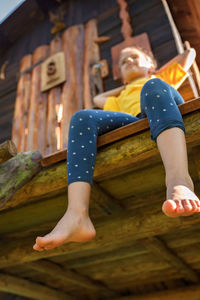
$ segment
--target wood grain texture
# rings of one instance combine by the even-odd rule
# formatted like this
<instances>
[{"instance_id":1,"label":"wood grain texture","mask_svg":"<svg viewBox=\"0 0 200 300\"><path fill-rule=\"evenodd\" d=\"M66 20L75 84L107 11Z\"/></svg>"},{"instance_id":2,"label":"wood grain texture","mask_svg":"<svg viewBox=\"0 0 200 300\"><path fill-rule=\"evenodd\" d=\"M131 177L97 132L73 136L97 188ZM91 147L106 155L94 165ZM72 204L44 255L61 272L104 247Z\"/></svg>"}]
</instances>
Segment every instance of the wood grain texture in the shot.
<instances>
[{"instance_id":1,"label":"wood grain texture","mask_svg":"<svg viewBox=\"0 0 200 300\"><path fill-rule=\"evenodd\" d=\"M96 92L93 78L92 77L92 73L91 71L94 64L99 62L100 58L99 46L95 42L98 36L97 25L97 20L95 19L91 19L85 26L85 43L84 64L84 72L83 76L84 84L84 108L89 109L93 108L94 106L93 102L93 98L96 94Z\"/></svg>"},{"instance_id":2,"label":"wood grain texture","mask_svg":"<svg viewBox=\"0 0 200 300\"><path fill-rule=\"evenodd\" d=\"M12 139L16 146L18 152L23 151L25 151L27 142L27 133L29 109L30 102L31 84L31 77L30 73L26 73L20 77L17 87L17 93L16 97L14 115L12 125ZM20 71L21 73L32 66L32 55L29 54L24 57L21 61L20 67Z\"/></svg>"},{"instance_id":3,"label":"wood grain texture","mask_svg":"<svg viewBox=\"0 0 200 300\"><path fill-rule=\"evenodd\" d=\"M45 148L45 153L46 155L50 153L52 153L58 150L58 144L60 148L61 140L61 136L60 125L58 122L58 114L61 103L61 87L59 86L57 87L51 88L48 94L47 107L47 109L48 113L46 117L45 110L42 115L43 119L44 120L40 119L42 120L46 126L45 135L46 133L45 140L42 135L40 139L38 136L40 143L44 143L46 147ZM55 37L51 42L49 48L49 56L51 56L61 51L62 49L62 41L60 37ZM42 112L42 107L40 109Z\"/></svg>"},{"instance_id":4,"label":"wood grain texture","mask_svg":"<svg viewBox=\"0 0 200 300\"><path fill-rule=\"evenodd\" d=\"M29 107L28 114L28 125L27 144L25 150L26 151L33 150L37 150L41 151L42 154L43 152L43 144L40 144L40 139L38 142L38 130L40 130L44 132L43 129L46 125L44 121L41 125L41 123L38 118L41 114L38 114L39 107L39 103L41 103L43 99L43 95L40 91L41 71L41 65L39 65L34 68L32 72L31 83L31 90ZM39 47L34 51L32 59L32 63L35 64L39 61L43 59L47 58L49 49L48 46L44 45ZM38 126L40 123L40 129ZM45 98L46 100L46 96L44 96Z\"/></svg>"},{"instance_id":5,"label":"wood grain texture","mask_svg":"<svg viewBox=\"0 0 200 300\"><path fill-rule=\"evenodd\" d=\"M63 107L63 118L61 122L61 139L62 143L61 145L61 149L66 148L68 140L68 133L70 120L73 114L77 111L83 108L83 66L84 32L84 25L77 25L69 28L63 33L62 38L63 50L65 54L66 74L66 82L64 83L62 88L61 103Z\"/></svg>"},{"instance_id":6,"label":"wood grain texture","mask_svg":"<svg viewBox=\"0 0 200 300\"><path fill-rule=\"evenodd\" d=\"M43 300L54 300L58 299L65 300L70 300L74 299L71 296L59 291L57 291L53 289L37 283L35 281L35 283L25 279L19 278L5 274L0 274L0 290L5 292L12 293L23 296L27 297L31 297L32 299Z\"/></svg>"}]
</instances>

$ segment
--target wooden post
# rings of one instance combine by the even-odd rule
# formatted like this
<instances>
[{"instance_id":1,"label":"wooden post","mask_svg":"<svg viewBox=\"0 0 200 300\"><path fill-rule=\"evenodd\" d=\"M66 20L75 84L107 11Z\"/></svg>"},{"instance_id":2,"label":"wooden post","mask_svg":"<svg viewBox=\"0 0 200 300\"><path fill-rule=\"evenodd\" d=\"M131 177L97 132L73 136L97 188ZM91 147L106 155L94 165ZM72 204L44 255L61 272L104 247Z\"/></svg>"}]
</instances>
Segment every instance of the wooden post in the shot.
<instances>
[{"instance_id":1,"label":"wooden post","mask_svg":"<svg viewBox=\"0 0 200 300\"><path fill-rule=\"evenodd\" d=\"M61 87L59 86L51 89L48 94L48 113L46 127L47 125L46 132L47 136L46 137L46 145L45 154L49 154L61 149L57 149L58 141L59 138L59 146L60 144L60 133L59 129L60 129L58 121L58 116L59 110L57 110L57 107L60 107L61 97ZM61 37L57 36L51 41L50 46L50 56L53 55L62 50L62 42Z\"/></svg>"},{"instance_id":2,"label":"wooden post","mask_svg":"<svg viewBox=\"0 0 200 300\"><path fill-rule=\"evenodd\" d=\"M95 87L94 83L92 79L92 74L91 72L92 66L100 60L99 47L95 42L96 39L98 35L97 30L97 23L96 19L91 19L85 26L85 45L84 66L84 108L90 109L89 108L94 108L93 102L93 98L95 95Z\"/></svg>"},{"instance_id":3,"label":"wooden post","mask_svg":"<svg viewBox=\"0 0 200 300\"><path fill-rule=\"evenodd\" d=\"M45 141L45 129L46 125L45 120L46 120L45 115L45 108L43 111L43 119L41 123L41 114L38 114L38 110L41 108L39 104L46 106L46 95L40 92L41 78L41 65L35 66L32 72L31 85L31 93L29 110L28 123L28 134L26 151L33 150L38 150L44 153ZM44 45L39 47L34 51L33 56L33 64L34 66L37 62L46 58L48 54L48 46ZM38 133L39 129L41 131L39 137L38 141ZM41 140L41 134L44 137ZM43 102L44 99L44 104Z\"/></svg>"},{"instance_id":4,"label":"wooden post","mask_svg":"<svg viewBox=\"0 0 200 300\"><path fill-rule=\"evenodd\" d=\"M15 144L18 152L25 151L26 148L28 129L27 130L28 125L28 118L30 101L30 97L31 89L30 91L31 79L31 74L29 73L24 73L19 79L17 87L17 94L15 104L14 114L12 128L12 140ZM20 73L24 72L27 69L31 67L32 63L32 54L31 56L30 54L23 57L20 64Z\"/></svg>"},{"instance_id":5,"label":"wooden post","mask_svg":"<svg viewBox=\"0 0 200 300\"><path fill-rule=\"evenodd\" d=\"M66 74L66 81L63 85L61 98L61 102L63 110L63 120L61 120L61 140L62 142L61 147L62 149L67 147L68 135L69 126L70 120L73 114L77 111L83 108L83 64L84 42L84 25L77 25L69 28L64 32L62 37L63 45L63 50L65 54Z\"/></svg>"}]
</instances>

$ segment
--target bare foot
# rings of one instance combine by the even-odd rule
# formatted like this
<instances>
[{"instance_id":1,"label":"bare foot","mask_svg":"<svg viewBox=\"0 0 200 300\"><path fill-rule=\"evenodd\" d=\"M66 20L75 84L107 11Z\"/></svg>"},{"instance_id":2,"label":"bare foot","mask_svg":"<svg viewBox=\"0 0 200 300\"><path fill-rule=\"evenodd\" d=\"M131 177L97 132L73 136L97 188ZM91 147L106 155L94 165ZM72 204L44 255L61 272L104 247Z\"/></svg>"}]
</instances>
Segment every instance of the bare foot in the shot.
<instances>
[{"instance_id":1,"label":"bare foot","mask_svg":"<svg viewBox=\"0 0 200 300\"><path fill-rule=\"evenodd\" d=\"M71 241L80 242L88 241L95 237L96 232L92 223L87 213L78 213L68 209L64 215L60 220L52 231L48 234L42 237L37 237L35 245L34 244L33 249L38 251L49 250Z\"/></svg>"},{"instance_id":2,"label":"bare foot","mask_svg":"<svg viewBox=\"0 0 200 300\"><path fill-rule=\"evenodd\" d=\"M193 184L175 184L175 182L171 182L167 187L167 200L163 203L162 208L162 210L166 216L171 217L187 216L200 212L200 201L193 191Z\"/></svg>"}]
</instances>

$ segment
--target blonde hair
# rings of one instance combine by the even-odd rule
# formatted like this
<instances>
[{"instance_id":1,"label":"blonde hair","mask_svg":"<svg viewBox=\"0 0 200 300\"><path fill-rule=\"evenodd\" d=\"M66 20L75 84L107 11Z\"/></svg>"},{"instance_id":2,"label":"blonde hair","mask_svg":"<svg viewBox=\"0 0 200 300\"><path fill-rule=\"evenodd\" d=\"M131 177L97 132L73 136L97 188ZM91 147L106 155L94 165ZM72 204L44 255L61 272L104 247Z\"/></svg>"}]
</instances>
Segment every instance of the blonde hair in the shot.
<instances>
[{"instance_id":1,"label":"blonde hair","mask_svg":"<svg viewBox=\"0 0 200 300\"><path fill-rule=\"evenodd\" d=\"M131 46L129 47L123 48L120 53L118 67L120 73L121 75L121 69L120 71L121 66L122 56L124 52L131 49L135 49L141 52L142 52L142 53L147 59L148 60L150 59L153 64L156 70L157 66L157 63L155 59L152 54L145 49L138 46Z\"/></svg>"}]
</instances>

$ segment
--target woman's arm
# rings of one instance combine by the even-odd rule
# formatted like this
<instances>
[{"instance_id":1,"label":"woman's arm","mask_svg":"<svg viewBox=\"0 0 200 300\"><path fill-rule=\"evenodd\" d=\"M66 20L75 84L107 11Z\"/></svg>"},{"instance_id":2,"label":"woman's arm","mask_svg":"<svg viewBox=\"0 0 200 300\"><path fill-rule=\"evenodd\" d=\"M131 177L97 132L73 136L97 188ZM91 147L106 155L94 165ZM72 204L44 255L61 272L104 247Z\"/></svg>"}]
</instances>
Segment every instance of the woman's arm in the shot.
<instances>
[{"instance_id":1,"label":"woman's arm","mask_svg":"<svg viewBox=\"0 0 200 300\"><path fill-rule=\"evenodd\" d=\"M182 66L185 71L188 71L191 66L192 65L194 61L196 56L196 52L194 48L190 48L189 50L185 50L183 53L178 55L172 59L167 63L161 67L161 68L156 71L156 73L160 73L162 71L171 64L176 61L178 63Z\"/></svg>"},{"instance_id":2,"label":"woman's arm","mask_svg":"<svg viewBox=\"0 0 200 300\"><path fill-rule=\"evenodd\" d=\"M107 97L112 96L118 96L123 89L126 87L123 86L121 86L119 87L106 92L96 95L93 99L94 104L98 107L101 108L103 108L106 101Z\"/></svg>"}]
</instances>

